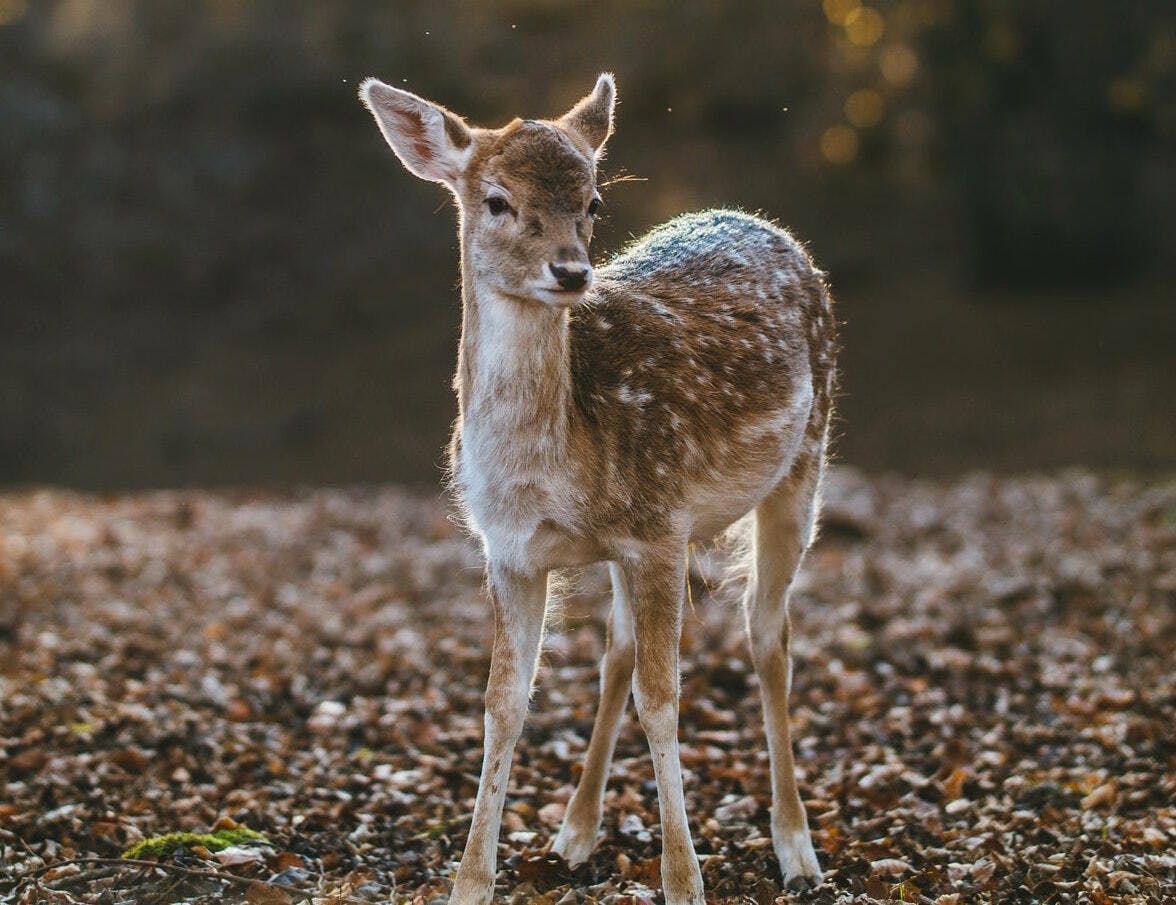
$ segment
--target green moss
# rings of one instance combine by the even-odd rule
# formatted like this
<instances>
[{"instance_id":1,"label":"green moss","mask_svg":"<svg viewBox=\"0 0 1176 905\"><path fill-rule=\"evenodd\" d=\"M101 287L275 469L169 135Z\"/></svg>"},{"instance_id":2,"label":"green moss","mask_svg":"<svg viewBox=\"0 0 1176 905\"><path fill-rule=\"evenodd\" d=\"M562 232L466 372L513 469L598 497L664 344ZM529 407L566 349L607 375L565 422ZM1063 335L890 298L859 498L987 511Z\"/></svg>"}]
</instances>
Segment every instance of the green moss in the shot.
<instances>
[{"instance_id":1,"label":"green moss","mask_svg":"<svg viewBox=\"0 0 1176 905\"><path fill-rule=\"evenodd\" d=\"M182 847L200 846L214 852L249 842L267 843L268 839L262 834L244 826L203 834L187 832L173 832L147 838L133 845L124 851L122 857L128 859L142 859L148 857L162 857Z\"/></svg>"},{"instance_id":2,"label":"green moss","mask_svg":"<svg viewBox=\"0 0 1176 905\"><path fill-rule=\"evenodd\" d=\"M453 831L456 826L462 822L459 820L442 820L442 821L428 826L423 830L412 837L415 841L436 839Z\"/></svg>"}]
</instances>

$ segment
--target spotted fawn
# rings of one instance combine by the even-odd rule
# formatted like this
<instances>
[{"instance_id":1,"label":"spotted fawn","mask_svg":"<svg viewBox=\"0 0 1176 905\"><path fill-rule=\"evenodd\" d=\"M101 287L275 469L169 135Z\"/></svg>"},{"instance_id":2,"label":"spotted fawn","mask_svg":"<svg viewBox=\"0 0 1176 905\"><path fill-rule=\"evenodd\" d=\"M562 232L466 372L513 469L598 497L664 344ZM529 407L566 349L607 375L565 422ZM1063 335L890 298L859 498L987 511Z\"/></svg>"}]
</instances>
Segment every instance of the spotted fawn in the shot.
<instances>
[{"instance_id":1,"label":"spotted fawn","mask_svg":"<svg viewBox=\"0 0 1176 905\"><path fill-rule=\"evenodd\" d=\"M761 687L771 768L771 833L785 883L794 888L819 883L821 873L795 780L789 723L789 589L815 529L835 380L836 322L823 276L800 245L783 229L745 213L717 210L684 215L657 228L603 265L593 269L587 254L599 205L597 166L614 123L615 80L604 73L591 93L558 120L515 120L499 129L476 128L435 103L369 78L359 91L388 144L411 173L449 188L459 211L463 314L455 387L459 412L449 451L453 481L467 524L483 546L495 628L486 700L484 758L471 828L449 901L463 905L492 901L500 823L513 753L524 723L541 644L551 570L608 561L613 590L598 709L580 780L552 849L573 865L588 859L600 830L605 783L630 688L651 751L660 807L663 891L668 905L703 904L703 883L687 820L678 745L679 656L689 543L710 539L744 517L750 539L744 612L751 653Z\"/></svg>"}]
</instances>

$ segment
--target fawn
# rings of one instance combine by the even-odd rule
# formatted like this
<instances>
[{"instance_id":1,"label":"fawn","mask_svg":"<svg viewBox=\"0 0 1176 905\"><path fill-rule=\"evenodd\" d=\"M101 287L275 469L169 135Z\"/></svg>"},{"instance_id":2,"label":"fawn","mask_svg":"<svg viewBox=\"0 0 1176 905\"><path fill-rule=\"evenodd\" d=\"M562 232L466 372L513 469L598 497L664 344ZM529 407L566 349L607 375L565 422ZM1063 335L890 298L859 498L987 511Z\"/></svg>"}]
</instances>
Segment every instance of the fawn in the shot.
<instances>
[{"instance_id":1,"label":"fawn","mask_svg":"<svg viewBox=\"0 0 1176 905\"><path fill-rule=\"evenodd\" d=\"M558 120L515 120L500 129L472 128L452 111L371 78L359 90L392 150L411 173L449 188L459 210L463 315L455 388L460 410L449 451L452 473L468 523L484 547L495 628L485 707L484 761L471 826L450 902L487 904L493 898L498 834L514 749L522 730L542 639L549 571L607 560L613 589L599 705L582 775L552 849L574 865L589 858L601 823L605 782L630 688L653 757L663 838L662 883L669 905L704 902L703 882L687 822L678 747L679 652L689 543L709 538L754 510L753 542L744 605L752 658L761 684L771 768L773 842L785 883L794 888L817 884L821 875L795 779L789 724L789 587L814 533L832 403L836 325L823 275L788 232L747 214L719 210L687 215L663 225L595 271L587 253L598 206L597 164L613 128L615 80L602 73L593 91Z\"/></svg>"}]
</instances>

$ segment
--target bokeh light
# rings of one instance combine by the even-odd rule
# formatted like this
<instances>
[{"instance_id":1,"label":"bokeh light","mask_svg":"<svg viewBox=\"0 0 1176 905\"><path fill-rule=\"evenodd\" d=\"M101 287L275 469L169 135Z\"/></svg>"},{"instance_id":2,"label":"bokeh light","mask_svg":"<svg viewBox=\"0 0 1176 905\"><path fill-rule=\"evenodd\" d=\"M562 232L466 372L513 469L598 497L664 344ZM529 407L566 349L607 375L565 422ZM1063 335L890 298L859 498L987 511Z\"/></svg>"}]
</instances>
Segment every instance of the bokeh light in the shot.
<instances>
[{"instance_id":1,"label":"bokeh light","mask_svg":"<svg viewBox=\"0 0 1176 905\"><path fill-rule=\"evenodd\" d=\"M1125 78L1119 78L1112 81L1107 88L1107 101L1110 107L1117 112L1128 113L1138 111L1143 105L1145 97L1145 88L1137 79Z\"/></svg>"},{"instance_id":2,"label":"bokeh light","mask_svg":"<svg viewBox=\"0 0 1176 905\"><path fill-rule=\"evenodd\" d=\"M820 148L823 155L829 162L838 165L850 164L858 155L860 144L857 132L852 128L843 124L838 124L830 127L824 131L820 139Z\"/></svg>"},{"instance_id":3,"label":"bokeh light","mask_svg":"<svg viewBox=\"0 0 1176 905\"><path fill-rule=\"evenodd\" d=\"M823 10L828 20L834 24L844 26L850 16L857 12L861 6L859 0L823 0Z\"/></svg>"},{"instance_id":4,"label":"bokeh light","mask_svg":"<svg viewBox=\"0 0 1176 905\"><path fill-rule=\"evenodd\" d=\"M879 64L883 77L892 84L899 87L905 86L913 79L919 68L919 61L917 56L906 44L894 44L885 48L880 55Z\"/></svg>"},{"instance_id":5,"label":"bokeh light","mask_svg":"<svg viewBox=\"0 0 1176 905\"><path fill-rule=\"evenodd\" d=\"M1147 55L1146 64L1153 71L1162 73L1170 71L1176 66L1176 34L1170 33L1161 33L1154 36Z\"/></svg>"},{"instance_id":6,"label":"bokeh light","mask_svg":"<svg viewBox=\"0 0 1176 905\"><path fill-rule=\"evenodd\" d=\"M863 89L854 92L847 99L844 106L844 110L846 117L852 125L860 129L870 128L878 123L882 118L885 104L882 95L873 89Z\"/></svg>"},{"instance_id":7,"label":"bokeh light","mask_svg":"<svg viewBox=\"0 0 1176 905\"><path fill-rule=\"evenodd\" d=\"M885 22L881 14L869 7L860 6L847 16L844 23L847 37L851 43L861 47L868 47L876 43L883 35L885 28Z\"/></svg>"}]
</instances>

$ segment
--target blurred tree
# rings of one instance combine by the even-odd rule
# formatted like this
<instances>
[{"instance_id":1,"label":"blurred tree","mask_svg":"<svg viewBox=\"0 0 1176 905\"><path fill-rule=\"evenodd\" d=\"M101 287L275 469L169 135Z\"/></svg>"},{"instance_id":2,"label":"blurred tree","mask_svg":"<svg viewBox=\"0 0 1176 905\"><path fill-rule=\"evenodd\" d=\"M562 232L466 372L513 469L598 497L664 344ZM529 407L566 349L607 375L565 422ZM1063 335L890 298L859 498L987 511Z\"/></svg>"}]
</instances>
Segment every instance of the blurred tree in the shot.
<instances>
[{"instance_id":1,"label":"blurred tree","mask_svg":"<svg viewBox=\"0 0 1176 905\"><path fill-rule=\"evenodd\" d=\"M441 100L480 125L558 112L579 97L603 68L620 78L619 134L604 168L606 177L627 171L648 179L609 190L595 248L603 255L659 220L690 208L722 204L764 210L810 240L841 295L870 294L927 272L954 275L958 249L970 249L976 273L989 283L1118 281L1162 260L1176 227L1172 150L1176 140L1176 34L1170 2L1149 0L1113 7L1099 0L1023 4L1005 0L742 0L612 0L576 5L549 0L354 0L0 0L0 481L36 478L85 483L267 478L286 480L429 478L452 411L447 384L456 326L451 212L435 187L402 177L354 96L358 79L373 74ZM888 324L917 321L906 298L887 311Z\"/></svg>"},{"instance_id":2,"label":"blurred tree","mask_svg":"<svg viewBox=\"0 0 1176 905\"><path fill-rule=\"evenodd\" d=\"M1067 2L1019 3L1012 0L944 0L922 38L933 100L932 115L938 126L940 165L958 178L967 210L975 274L982 283L1053 285L1077 283L1113 283L1136 276L1156 252L1156 220L1145 171L1146 155L1171 153L1173 136L1161 134L1162 102L1171 103L1176 47L1176 23L1170 2L1115 4Z\"/></svg>"}]
</instances>

